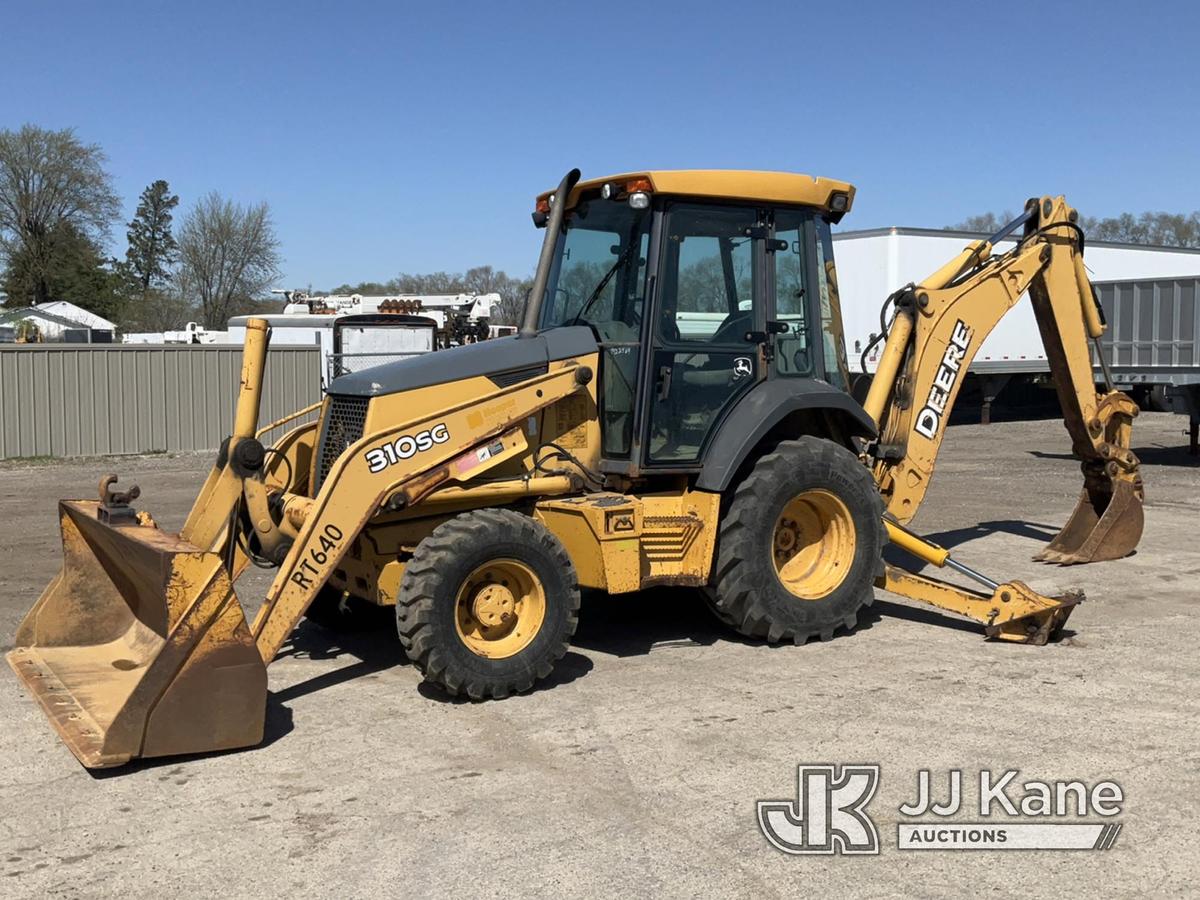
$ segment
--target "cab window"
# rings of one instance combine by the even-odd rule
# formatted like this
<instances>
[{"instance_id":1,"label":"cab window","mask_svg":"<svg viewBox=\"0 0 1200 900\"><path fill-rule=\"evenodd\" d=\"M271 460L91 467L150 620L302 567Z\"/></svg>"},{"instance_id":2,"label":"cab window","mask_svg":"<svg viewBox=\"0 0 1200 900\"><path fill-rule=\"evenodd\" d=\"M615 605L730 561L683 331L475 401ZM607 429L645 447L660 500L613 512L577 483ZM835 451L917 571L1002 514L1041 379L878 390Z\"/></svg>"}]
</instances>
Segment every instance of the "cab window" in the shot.
<instances>
[{"instance_id":1,"label":"cab window","mask_svg":"<svg viewBox=\"0 0 1200 900\"><path fill-rule=\"evenodd\" d=\"M826 381L845 390L849 390L849 378L832 240L829 223L823 220L816 220L817 280L819 291L822 340L824 344L823 361L824 377Z\"/></svg>"},{"instance_id":2,"label":"cab window","mask_svg":"<svg viewBox=\"0 0 1200 900\"><path fill-rule=\"evenodd\" d=\"M813 359L809 310L812 305L809 288L811 281L808 263L811 214L806 210L780 209L775 212L772 250L774 286L774 320L781 328L776 339L775 368L778 375L809 377L813 376Z\"/></svg>"}]
</instances>

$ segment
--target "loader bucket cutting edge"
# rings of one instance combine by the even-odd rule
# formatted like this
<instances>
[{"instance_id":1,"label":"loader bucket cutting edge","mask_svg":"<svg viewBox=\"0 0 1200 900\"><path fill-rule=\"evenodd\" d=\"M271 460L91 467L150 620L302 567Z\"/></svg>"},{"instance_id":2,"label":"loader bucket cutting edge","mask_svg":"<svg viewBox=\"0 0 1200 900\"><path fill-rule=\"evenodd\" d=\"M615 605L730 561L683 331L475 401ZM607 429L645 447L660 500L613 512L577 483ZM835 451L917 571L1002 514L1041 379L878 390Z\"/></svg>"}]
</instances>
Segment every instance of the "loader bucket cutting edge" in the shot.
<instances>
[{"instance_id":1,"label":"loader bucket cutting edge","mask_svg":"<svg viewBox=\"0 0 1200 900\"><path fill-rule=\"evenodd\" d=\"M80 762L88 768L116 767L134 758L198 753L250 746L261 742L266 708L266 668L254 644L241 607L221 559L151 525L100 522L95 501L59 501L64 566L19 626L8 662Z\"/></svg>"},{"instance_id":2,"label":"loader bucket cutting edge","mask_svg":"<svg viewBox=\"0 0 1200 900\"><path fill-rule=\"evenodd\" d=\"M1144 526L1143 496L1140 483L1122 480L1114 482L1111 492L1097 492L1085 487L1069 520L1047 547L1034 556L1034 560L1063 565L1082 564L1121 558L1133 552L1140 540Z\"/></svg>"}]
</instances>

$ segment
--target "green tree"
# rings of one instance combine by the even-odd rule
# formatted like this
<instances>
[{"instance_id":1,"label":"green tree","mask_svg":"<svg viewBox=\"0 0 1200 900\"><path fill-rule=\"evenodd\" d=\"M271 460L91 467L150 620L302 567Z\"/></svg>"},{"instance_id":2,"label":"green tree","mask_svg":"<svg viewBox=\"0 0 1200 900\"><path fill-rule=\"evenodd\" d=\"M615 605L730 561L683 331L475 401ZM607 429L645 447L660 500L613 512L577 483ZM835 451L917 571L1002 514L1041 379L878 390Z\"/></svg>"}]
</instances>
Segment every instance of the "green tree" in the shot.
<instances>
[{"instance_id":1,"label":"green tree","mask_svg":"<svg viewBox=\"0 0 1200 900\"><path fill-rule=\"evenodd\" d=\"M81 259L64 249L69 245L82 252L86 246L95 249L102 246L119 211L119 201L104 166L106 157L98 145L81 143L71 129L53 131L26 124L18 130L0 130L0 255L9 269L16 257L22 270L18 280L28 288L9 298L9 303L41 303L52 298L52 286L73 278L55 270L64 260Z\"/></svg>"},{"instance_id":2,"label":"green tree","mask_svg":"<svg viewBox=\"0 0 1200 900\"><path fill-rule=\"evenodd\" d=\"M40 241L37 250L21 247L10 254L0 285L8 296L8 305L19 307L54 300L69 301L111 320L119 318L121 312L120 277L107 268L99 248L89 236L70 222L61 221Z\"/></svg>"},{"instance_id":3,"label":"green tree","mask_svg":"<svg viewBox=\"0 0 1200 900\"><path fill-rule=\"evenodd\" d=\"M128 247L122 269L138 292L140 299L144 301L152 288L163 287L170 281L178 255L178 245L172 231L172 211L179 203L179 197L171 193L167 181L159 179L153 182L142 193L133 220L128 223L127 235Z\"/></svg>"}]
</instances>

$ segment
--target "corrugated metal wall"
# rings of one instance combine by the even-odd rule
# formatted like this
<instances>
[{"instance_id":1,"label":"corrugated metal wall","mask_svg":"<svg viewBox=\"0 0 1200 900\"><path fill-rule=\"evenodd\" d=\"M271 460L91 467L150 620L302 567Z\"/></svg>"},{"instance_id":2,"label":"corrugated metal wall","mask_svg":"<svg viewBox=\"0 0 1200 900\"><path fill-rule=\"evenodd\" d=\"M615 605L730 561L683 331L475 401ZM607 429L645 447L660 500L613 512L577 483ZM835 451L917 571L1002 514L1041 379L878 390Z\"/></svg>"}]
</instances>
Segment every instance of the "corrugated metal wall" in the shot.
<instances>
[{"instance_id":1,"label":"corrugated metal wall","mask_svg":"<svg viewBox=\"0 0 1200 900\"><path fill-rule=\"evenodd\" d=\"M1116 369L1200 368L1200 343L1197 338L1200 327L1200 278L1180 278L1129 281L1097 282L1096 286L1109 327L1101 341L1110 364Z\"/></svg>"},{"instance_id":2,"label":"corrugated metal wall","mask_svg":"<svg viewBox=\"0 0 1200 900\"><path fill-rule=\"evenodd\" d=\"M215 449L230 431L240 378L241 346L112 345L43 344L0 347L0 458L43 456L77 456ZM320 399L320 353L317 347L281 346L269 350L260 420L263 425Z\"/></svg>"}]
</instances>

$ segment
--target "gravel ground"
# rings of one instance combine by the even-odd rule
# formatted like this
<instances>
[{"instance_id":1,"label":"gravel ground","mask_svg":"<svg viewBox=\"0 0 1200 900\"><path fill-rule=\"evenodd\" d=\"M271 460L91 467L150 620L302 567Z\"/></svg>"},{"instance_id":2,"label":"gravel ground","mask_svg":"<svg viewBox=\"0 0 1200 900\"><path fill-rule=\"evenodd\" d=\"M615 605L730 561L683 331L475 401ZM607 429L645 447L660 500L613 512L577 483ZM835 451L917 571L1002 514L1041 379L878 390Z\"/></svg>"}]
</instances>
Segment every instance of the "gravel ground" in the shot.
<instances>
[{"instance_id":1,"label":"gravel ground","mask_svg":"<svg viewBox=\"0 0 1200 900\"><path fill-rule=\"evenodd\" d=\"M1054 420L951 427L932 491L915 525L981 571L1052 594L1079 587L1088 593L1063 641L1041 648L984 642L977 627L881 596L866 626L826 644L773 648L736 639L715 623L693 591L663 591L586 601L577 641L549 683L528 695L488 704L452 703L422 686L388 629L341 638L306 622L271 667L268 740L252 751L143 763L97 778L78 766L6 667L0 677L0 805L0 895L271 896L293 891L343 896L660 895L674 896L1071 895L1196 895L1200 863L1200 710L1195 615L1200 604L1200 467L1183 451L1182 418L1150 413L1137 420L1135 448L1145 462L1146 530L1138 553L1127 560L1065 569L1034 564L1029 558L1069 514L1080 478L1061 425ZM912 797L920 768L930 768L942 785L946 769L1020 769L1025 778L1118 781L1125 794L1120 839L1110 852L911 852L896 848L897 806ZM0 467L0 644L7 646L19 620L60 565L54 498L93 495L99 473L115 468L144 489L141 503L166 527L178 527L209 463L205 456ZM785 856L768 845L756 826L755 799L795 797L797 763L880 763L882 784L870 807L884 845L878 857ZM250 613L266 585L257 571L238 585Z\"/></svg>"}]
</instances>

